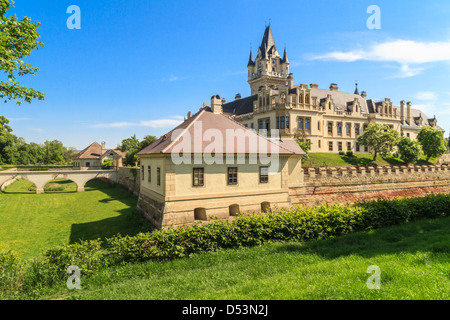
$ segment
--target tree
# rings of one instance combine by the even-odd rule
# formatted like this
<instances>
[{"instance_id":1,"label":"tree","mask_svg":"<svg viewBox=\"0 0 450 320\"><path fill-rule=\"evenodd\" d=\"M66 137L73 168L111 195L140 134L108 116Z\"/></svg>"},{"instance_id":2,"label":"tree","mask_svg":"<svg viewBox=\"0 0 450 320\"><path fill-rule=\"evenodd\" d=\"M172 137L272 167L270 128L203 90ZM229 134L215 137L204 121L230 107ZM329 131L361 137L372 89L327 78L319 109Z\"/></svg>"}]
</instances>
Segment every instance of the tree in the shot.
<instances>
[{"instance_id":1,"label":"tree","mask_svg":"<svg viewBox=\"0 0 450 320\"><path fill-rule=\"evenodd\" d=\"M133 151L135 150L140 151L141 143L136 137L136 135L133 135L132 137L122 140L121 146L120 144L118 147L118 149L123 152Z\"/></svg>"},{"instance_id":2,"label":"tree","mask_svg":"<svg viewBox=\"0 0 450 320\"><path fill-rule=\"evenodd\" d=\"M148 135L144 137L143 141L141 141L141 145L140 146L141 150L145 148L157 140L159 140L154 136Z\"/></svg>"},{"instance_id":3,"label":"tree","mask_svg":"<svg viewBox=\"0 0 450 320\"><path fill-rule=\"evenodd\" d=\"M427 163L431 157L437 158L443 155L447 151L448 144L445 138L443 132L437 129L430 127L423 127L419 132L417 138L421 145L424 153L427 158Z\"/></svg>"},{"instance_id":4,"label":"tree","mask_svg":"<svg viewBox=\"0 0 450 320\"><path fill-rule=\"evenodd\" d=\"M408 137L405 137L401 138L397 146L400 154L400 158L407 164L413 163L420 159L420 158L422 154L422 149L420 143L417 141L413 141L409 138Z\"/></svg>"},{"instance_id":5,"label":"tree","mask_svg":"<svg viewBox=\"0 0 450 320\"><path fill-rule=\"evenodd\" d=\"M67 151L62 142L57 140L53 140L55 141L46 141L44 142L45 150L45 157L44 159L46 164L56 164L65 163L65 159L64 156Z\"/></svg>"},{"instance_id":6,"label":"tree","mask_svg":"<svg viewBox=\"0 0 450 320\"><path fill-rule=\"evenodd\" d=\"M18 138L13 134L12 133L12 129L9 125L9 121L6 117L2 116L0 116L0 163L9 163L9 155L10 153L9 148L18 142Z\"/></svg>"},{"instance_id":7,"label":"tree","mask_svg":"<svg viewBox=\"0 0 450 320\"><path fill-rule=\"evenodd\" d=\"M40 70L23 61L26 57L30 56L31 52L41 46L43 47L43 43L38 41L40 37L37 31L40 27L40 22L32 23L30 18L26 17L19 21L15 15L10 16L6 16L6 11L15 3L11 0L0 0L0 69L7 75L7 81L0 81L0 98L4 99L5 103L9 100L14 100L19 106L22 100L29 103L34 99L44 100L45 94L30 88L22 87L17 79L19 76L34 75Z\"/></svg>"},{"instance_id":8,"label":"tree","mask_svg":"<svg viewBox=\"0 0 450 320\"><path fill-rule=\"evenodd\" d=\"M384 157L390 155L393 150L399 139L399 133L387 125L377 124L369 124L363 134L356 139L360 145L366 146L371 148L373 153L373 161L375 161L379 153Z\"/></svg>"},{"instance_id":9,"label":"tree","mask_svg":"<svg viewBox=\"0 0 450 320\"><path fill-rule=\"evenodd\" d=\"M447 139L447 149L449 149L450 147L450 132L449 130L449 135Z\"/></svg>"}]
</instances>

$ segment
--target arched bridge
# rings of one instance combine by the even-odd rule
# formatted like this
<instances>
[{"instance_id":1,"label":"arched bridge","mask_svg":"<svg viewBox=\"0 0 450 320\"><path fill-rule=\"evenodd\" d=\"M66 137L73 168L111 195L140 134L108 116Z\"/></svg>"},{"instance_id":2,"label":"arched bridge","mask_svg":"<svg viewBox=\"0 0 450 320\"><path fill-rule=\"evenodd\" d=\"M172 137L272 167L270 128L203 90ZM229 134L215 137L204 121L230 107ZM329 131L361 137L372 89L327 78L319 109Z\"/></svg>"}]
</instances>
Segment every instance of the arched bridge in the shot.
<instances>
[{"instance_id":1,"label":"arched bridge","mask_svg":"<svg viewBox=\"0 0 450 320\"><path fill-rule=\"evenodd\" d=\"M86 183L91 180L99 178L108 179L114 182L117 182L117 171L113 170L90 170L86 171L74 170L62 170L58 171L6 171L0 172L0 190L3 190L4 187L11 182L20 179L24 179L30 181L36 185L36 193L39 194L44 193L44 188L47 183L57 179L65 179L70 180L77 184L77 192L83 192Z\"/></svg>"}]
</instances>

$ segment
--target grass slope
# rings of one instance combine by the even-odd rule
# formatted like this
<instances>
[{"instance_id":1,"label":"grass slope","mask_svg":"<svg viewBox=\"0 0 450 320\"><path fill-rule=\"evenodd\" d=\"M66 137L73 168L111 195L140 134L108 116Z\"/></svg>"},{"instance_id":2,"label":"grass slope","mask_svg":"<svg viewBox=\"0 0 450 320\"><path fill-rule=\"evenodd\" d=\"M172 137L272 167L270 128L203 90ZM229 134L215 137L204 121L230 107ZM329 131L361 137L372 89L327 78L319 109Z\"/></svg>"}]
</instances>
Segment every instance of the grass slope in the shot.
<instances>
[{"instance_id":1,"label":"grass slope","mask_svg":"<svg viewBox=\"0 0 450 320\"><path fill-rule=\"evenodd\" d=\"M118 233L133 235L141 231L149 230L138 223L138 219L133 219L133 214L138 198L121 189L99 180L93 180L86 185L86 191L82 193L77 193L75 184L66 180L56 180L46 185L46 194L36 195L33 183L25 180L18 180L6 188L4 193L0 193L0 251L14 250L20 254L26 259L36 256L51 247L86 240L110 237Z\"/></svg>"},{"instance_id":2,"label":"grass slope","mask_svg":"<svg viewBox=\"0 0 450 320\"><path fill-rule=\"evenodd\" d=\"M89 278L81 276L82 290L70 291L62 283L60 289L42 298L71 299L166 299L186 300L222 299L226 300L241 299L288 299L450 299L450 283L450 217L433 220L423 220L405 225L386 228L374 231L357 233L331 239L302 243L277 243L251 248L232 250L227 250L199 255L189 258L166 262L156 262L152 261L136 264L130 264L102 271ZM378 265L381 270L381 290L369 290L365 284L370 274L365 272L370 265Z\"/></svg>"},{"instance_id":3,"label":"grass slope","mask_svg":"<svg viewBox=\"0 0 450 320\"><path fill-rule=\"evenodd\" d=\"M354 153L354 157L349 157L344 155L340 155L337 153L308 153L308 159L304 160L302 164L305 167L330 167L353 166L378 165L376 166L393 165L405 165L403 161L399 159L395 158L383 158L380 156L378 156L376 162L372 161L373 155L369 153ZM419 160L416 164L420 165L424 165L437 162L433 157L428 164L424 159Z\"/></svg>"}]
</instances>

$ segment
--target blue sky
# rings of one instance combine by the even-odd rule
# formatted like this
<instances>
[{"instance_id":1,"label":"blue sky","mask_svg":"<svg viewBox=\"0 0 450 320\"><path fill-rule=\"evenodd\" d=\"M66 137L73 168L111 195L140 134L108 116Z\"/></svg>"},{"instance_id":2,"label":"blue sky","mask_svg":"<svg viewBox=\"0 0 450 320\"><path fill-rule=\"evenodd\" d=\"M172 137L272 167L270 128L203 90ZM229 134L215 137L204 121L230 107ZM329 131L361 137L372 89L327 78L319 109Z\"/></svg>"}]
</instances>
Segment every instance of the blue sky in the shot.
<instances>
[{"instance_id":1,"label":"blue sky","mask_svg":"<svg viewBox=\"0 0 450 320\"><path fill-rule=\"evenodd\" d=\"M247 81L247 62L251 46L255 56L269 18L277 47L281 52L286 44L295 85L316 83L323 88L337 82L341 91L354 92L355 79L372 100L383 100L388 96L397 106L401 100L410 101L429 116L436 115L439 125L448 132L450 127L450 3L446 0L428 2L394 1L290 1L278 2L259 0L221 1L204 1L70 0L17 0L14 8L7 13L28 16L42 24L40 31L45 47L35 51L26 61L41 69L36 76L21 79L23 84L46 93L46 100L18 106L13 103L2 104L0 114L10 119L15 134L31 142L59 139L66 145L82 149L94 141L106 141L108 147L113 148L123 139L135 134L140 139L149 134L159 136L172 129L189 111L196 112L214 93L233 101L236 92L248 97L250 90ZM377 4L381 11L381 30L367 29L367 7ZM65 23L70 16L66 11L71 4L81 8L81 30L69 30Z\"/></svg>"}]
</instances>

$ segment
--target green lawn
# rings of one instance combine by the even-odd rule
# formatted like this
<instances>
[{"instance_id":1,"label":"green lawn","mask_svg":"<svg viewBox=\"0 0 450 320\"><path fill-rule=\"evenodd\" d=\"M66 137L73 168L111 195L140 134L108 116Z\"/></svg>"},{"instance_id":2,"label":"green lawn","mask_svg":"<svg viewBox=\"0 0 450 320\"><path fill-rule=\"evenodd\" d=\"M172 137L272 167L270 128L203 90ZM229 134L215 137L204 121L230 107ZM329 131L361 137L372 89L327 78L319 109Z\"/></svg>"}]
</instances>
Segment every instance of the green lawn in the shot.
<instances>
[{"instance_id":1,"label":"green lawn","mask_svg":"<svg viewBox=\"0 0 450 320\"><path fill-rule=\"evenodd\" d=\"M77 194L75 184L66 180L56 180L46 185L46 194L36 195L34 185L27 180L18 180L6 188L4 193L0 193L0 251L14 250L27 259L38 255L47 249L54 246L77 242L82 239L93 239L109 237L118 233L133 235L141 231L149 230L134 213L137 202L137 198L124 190L99 180L94 180L87 183L85 192Z\"/></svg>"},{"instance_id":2,"label":"green lawn","mask_svg":"<svg viewBox=\"0 0 450 320\"><path fill-rule=\"evenodd\" d=\"M308 159L302 161L303 167L330 167L353 166L378 165L376 166L393 165L405 165L401 159L390 157L392 158L383 158L380 156L378 156L376 162L372 161L373 157L372 153L354 153L354 157L343 156L336 153L308 153ZM431 164L422 159L417 162L418 165ZM430 163L435 163L436 159L430 159Z\"/></svg>"},{"instance_id":3,"label":"green lawn","mask_svg":"<svg viewBox=\"0 0 450 320\"><path fill-rule=\"evenodd\" d=\"M257 300L262 299L416 299L450 299L450 218L441 218L434 220L423 220L400 226L395 226L374 231L357 233L326 240L322 240L306 243L276 243L251 248L227 250L199 255L189 258L166 262L150 262L131 264L100 271L88 278L81 277L82 290L69 291L63 283L42 299L168 299L187 300L222 299L226 300L241 299ZM381 272L381 290L369 290L365 284L370 274L365 272L370 265L377 265Z\"/></svg>"}]
</instances>

